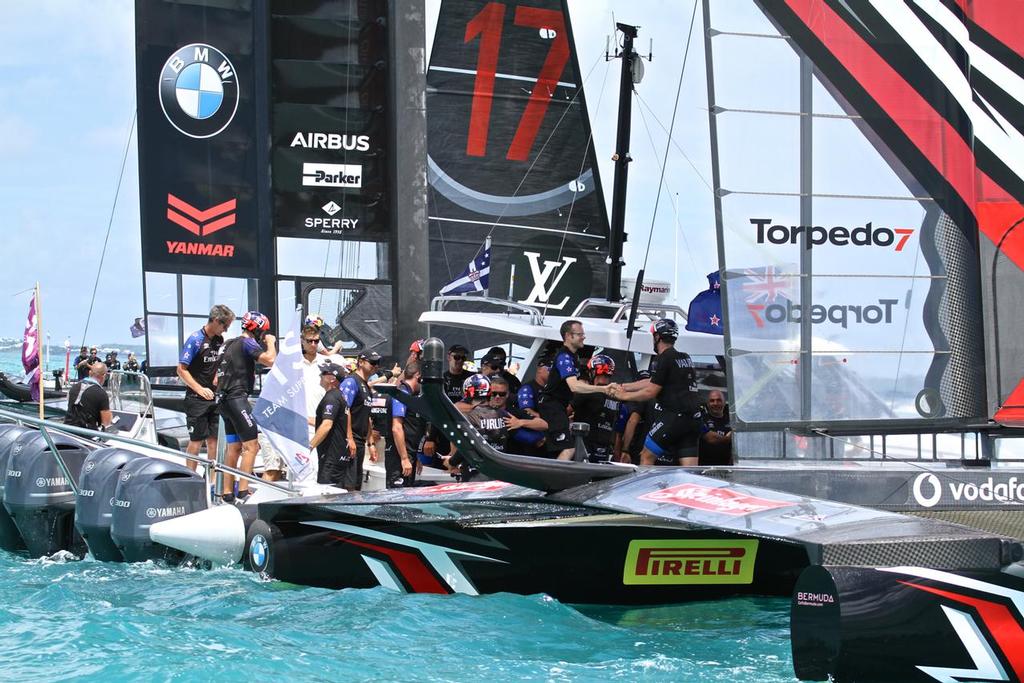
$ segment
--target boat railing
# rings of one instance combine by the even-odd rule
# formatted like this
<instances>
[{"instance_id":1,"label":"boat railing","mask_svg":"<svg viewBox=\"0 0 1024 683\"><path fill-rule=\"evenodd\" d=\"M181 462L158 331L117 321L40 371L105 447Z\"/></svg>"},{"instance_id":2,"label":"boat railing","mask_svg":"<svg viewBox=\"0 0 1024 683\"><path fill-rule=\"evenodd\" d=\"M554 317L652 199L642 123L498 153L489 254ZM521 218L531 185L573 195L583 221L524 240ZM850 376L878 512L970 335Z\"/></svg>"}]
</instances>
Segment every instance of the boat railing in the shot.
<instances>
[{"instance_id":1,"label":"boat railing","mask_svg":"<svg viewBox=\"0 0 1024 683\"><path fill-rule=\"evenodd\" d=\"M62 472L76 495L79 493L78 485L52 438L51 432L57 432L71 437L87 445L95 446L97 440L105 443L122 444L144 448L146 452L176 459L183 459L205 466L210 471L226 474L277 490L291 497L301 495L298 491L261 478L213 459L176 450L156 444L141 443L137 440L115 433L97 431L47 420L0 408L0 418L14 423L33 426L39 430Z\"/></svg>"},{"instance_id":2,"label":"boat railing","mask_svg":"<svg viewBox=\"0 0 1024 683\"><path fill-rule=\"evenodd\" d=\"M628 319L632 304L631 300L625 299L615 302L600 298L588 298L581 301L577 306L570 317L575 318L585 318L596 317L587 313L588 309L594 308L601 309L607 309L611 311L611 316L598 316L610 319L612 323L618 323ZM641 302L637 308L637 314L655 318L667 317L669 313L678 315L684 322L687 318L687 313L680 307L674 304L658 303L647 303Z\"/></svg>"},{"instance_id":3,"label":"boat railing","mask_svg":"<svg viewBox=\"0 0 1024 683\"><path fill-rule=\"evenodd\" d=\"M493 312L509 314L515 313L528 315L530 325L543 325L544 317L540 310L532 306L513 301L491 297L467 296L436 296L431 300L430 311L446 311L456 304L470 304L487 308L491 307L498 309ZM491 312L489 311L471 311L475 312Z\"/></svg>"}]
</instances>

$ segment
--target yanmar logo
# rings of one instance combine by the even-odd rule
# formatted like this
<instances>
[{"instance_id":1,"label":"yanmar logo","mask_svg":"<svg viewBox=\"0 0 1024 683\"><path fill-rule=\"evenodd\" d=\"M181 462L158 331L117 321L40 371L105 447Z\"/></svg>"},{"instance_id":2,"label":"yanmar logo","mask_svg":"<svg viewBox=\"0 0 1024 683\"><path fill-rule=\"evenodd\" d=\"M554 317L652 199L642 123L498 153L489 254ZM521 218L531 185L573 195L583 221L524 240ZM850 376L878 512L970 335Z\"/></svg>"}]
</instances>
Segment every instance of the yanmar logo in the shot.
<instances>
[{"instance_id":1,"label":"yanmar logo","mask_svg":"<svg viewBox=\"0 0 1024 683\"><path fill-rule=\"evenodd\" d=\"M167 201L167 219L198 237L205 237L236 224L236 215L237 199L232 199L207 209L200 209L169 193ZM234 244L211 244L202 242L166 241L168 253L177 254L212 256L230 258L234 256Z\"/></svg>"},{"instance_id":2,"label":"yanmar logo","mask_svg":"<svg viewBox=\"0 0 1024 683\"><path fill-rule=\"evenodd\" d=\"M758 540L697 540L632 540L627 551L623 573L623 584L628 585L732 584L750 584L753 580Z\"/></svg>"},{"instance_id":3,"label":"yanmar logo","mask_svg":"<svg viewBox=\"0 0 1024 683\"><path fill-rule=\"evenodd\" d=\"M752 218L749 222L757 227L757 244L769 243L778 245L799 243L801 234L806 235L806 249L826 244L837 246L868 246L887 247L895 245L894 251L899 252L903 250L915 230L907 228L898 228L874 227L870 221L863 226L852 228L837 226L827 228L820 226L788 226L772 223L772 218Z\"/></svg>"},{"instance_id":4,"label":"yanmar logo","mask_svg":"<svg viewBox=\"0 0 1024 683\"><path fill-rule=\"evenodd\" d=\"M718 513L733 516L741 516L778 508L794 506L794 502L771 500L748 495L726 488L705 486L697 484L682 484L639 496L641 500L648 500L660 503L669 503L693 509Z\"/></svg>"}]
</instances>

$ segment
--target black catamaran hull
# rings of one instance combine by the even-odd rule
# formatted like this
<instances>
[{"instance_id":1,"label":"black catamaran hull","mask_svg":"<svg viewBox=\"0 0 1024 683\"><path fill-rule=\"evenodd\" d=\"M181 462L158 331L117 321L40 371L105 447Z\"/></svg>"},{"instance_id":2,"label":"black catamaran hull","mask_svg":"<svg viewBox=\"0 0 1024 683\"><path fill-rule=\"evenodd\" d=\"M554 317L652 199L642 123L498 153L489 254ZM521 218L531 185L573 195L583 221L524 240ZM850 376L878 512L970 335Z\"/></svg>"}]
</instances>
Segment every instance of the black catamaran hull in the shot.
<instances>
[{"instance_id":1,"label":"black catamaran hull","mask_svg":"<svg viewBox=\"0 0 1024 683\"><path fill-rule=\"evenodd\" d=\"M872 568L856 567L809 567L801 576L793 593L791 629L794 671L803 680L919 681L1024 680L1024 568L1017 564L1016 570L960 574L913 567Z\"/></svg>"},{"instance_id":2,"label":"black catamaran hull","mask_svg":"<svg viewBox=\"0 0 1024 683\"><path fill-rule=\"evenodd\" d=\"M421 514L418 505L393 505L382 518L361 506L272 503L260 506L261 520L249 528L245 565L291 583L332 588L381 586L408 593L490 593L547 594L563 602L632 605L660 604L719 598L739 594L788 595L808 559L804 548L785 542L751 538L711 529L651 525L643 519L534 502L504 500L445 505L456 518Z\"/></svg>"}]
</instances>

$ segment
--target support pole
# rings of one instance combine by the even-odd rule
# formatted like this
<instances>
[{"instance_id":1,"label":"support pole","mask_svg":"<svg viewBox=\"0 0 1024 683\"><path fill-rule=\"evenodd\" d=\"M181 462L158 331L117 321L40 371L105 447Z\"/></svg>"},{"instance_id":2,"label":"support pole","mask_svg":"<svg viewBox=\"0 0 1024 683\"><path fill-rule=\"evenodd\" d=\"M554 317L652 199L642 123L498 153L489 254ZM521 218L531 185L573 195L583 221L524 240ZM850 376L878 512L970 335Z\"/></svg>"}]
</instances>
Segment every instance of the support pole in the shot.
<instances>
[{"instance_id":1,"label":"support pole","mask_svg":"<svg viewBox=\"0 0 1024 683\"><path fill-rule=\"evenodd\" d=\"M606 298L612 302L621 300L621 273L623 264L622 253L625 239L624 224L628 173L631 121L633 82L633 61L641 58L633 50L633 42L637 35L637 27L619 23L615 26L623 35L623 44L621 58L620 82L616 150L613 158L615 165L608 259L609 270L607 283Z\"/></svg>"}]
</instances>

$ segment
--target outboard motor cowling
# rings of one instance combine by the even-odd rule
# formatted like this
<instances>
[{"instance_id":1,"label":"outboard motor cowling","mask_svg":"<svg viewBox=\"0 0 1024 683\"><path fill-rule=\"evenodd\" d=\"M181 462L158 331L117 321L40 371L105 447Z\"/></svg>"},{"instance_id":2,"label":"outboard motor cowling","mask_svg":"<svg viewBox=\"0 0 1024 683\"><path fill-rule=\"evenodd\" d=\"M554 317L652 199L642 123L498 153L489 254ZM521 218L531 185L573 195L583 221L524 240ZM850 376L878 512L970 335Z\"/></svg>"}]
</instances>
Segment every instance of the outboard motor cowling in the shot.
<instances>
[{"instance_id":1,"label":"outboard motor cowling","mask_svg":"<svg viewBox=\"0 0 1024 683\"><path fill-rule=\"evenodd\" d=\"M111 538L127 562L162 560L172 563L180 562L185 554L153 542L150 537L149 528L154 523L206 509L208 503L206 482L201 476L184 466L158 459L145 458L131 461L124 465L118 478L114 496Z\"/></svg>"},{"instance_id":2,"label":"outboard motor cowling","mask_svg":"<svg viewBox=\"0 0 1024 683\"><path fill-rule=\"evenodd\" d=\"M123 467L133 460L147 457L139 453L112 447L96 450L87 457L82 468L75 514L75 527L84 540L94 558L100 561L123 562L124 558L110 536L113 516L113 503L117 484Z\"/></svg>"},{"instance_id":3,"label":"outboard motor cowling","mask_svg":"<svg viewBox=\"0 0 1024 683\"><path fill-rule=\"evenodd\" d=\"M7 465L11 449L15 441L23 434L32 430L24 425L5 424L0 426L0 549L15 552L24 552L26 549L24 541L13 520L2 504L4 495L4 486L8 469Z\"/></svg>"},{"instance_id":4,"label":"outboard motor cowling","mask_svg":"<svg viewBox=\"0 0 1024 683\"><path fill-rule=\"evenodd\" d=\"M33 430L20 435L10 449L5 482L4 503L25 543L30 557L49 556L61 550L66 550L81 556L85 554L85 545L74 529L75 498L72 485L67 479L43 436L37 431ZM84 461L91 450L63 434L51 433L51 437L76 484Z\"/></svg>"}]
</instances>

